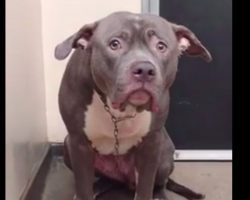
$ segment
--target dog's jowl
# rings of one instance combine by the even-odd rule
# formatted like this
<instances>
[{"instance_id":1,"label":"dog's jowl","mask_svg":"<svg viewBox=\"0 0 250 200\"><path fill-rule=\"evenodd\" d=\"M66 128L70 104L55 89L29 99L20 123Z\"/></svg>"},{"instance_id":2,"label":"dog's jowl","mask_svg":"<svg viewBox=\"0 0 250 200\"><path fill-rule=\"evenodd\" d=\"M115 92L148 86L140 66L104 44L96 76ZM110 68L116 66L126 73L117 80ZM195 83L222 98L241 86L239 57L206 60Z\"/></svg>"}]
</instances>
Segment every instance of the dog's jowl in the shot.
<instances>
[{"instance_id":1,"label":"dog's jowl","mask_svg":"<svg viewBox=\"0 0 250 200\"><path fill-rule=\"evenodd\" d=\"M135 14L127 12L117 12L97 21L85 25L55 48L55 58L64 59L70 54L71 50L75 49L67 65L61 84L59 95L59 102L60 112L68 132L64 145L65 149L65 164L73 171L75 179L76 199L81 200L93 200L94 196L93 187L95 173L123 183L135 191L134 200L152 200L153 192L155 186L163 190L167 188L190 199L202 199L204 196L174 182L169 177L174 168L173 159L175 148L164 126L169 110L169 90L176 76L178 60L181 55L186 55L200 57L207 61L211 61L211 55L198 39L194 33L185 26L175 24L157 16L146 14ZM163 191L160 199L168 199Z\"/></svg>"}]
</instances>

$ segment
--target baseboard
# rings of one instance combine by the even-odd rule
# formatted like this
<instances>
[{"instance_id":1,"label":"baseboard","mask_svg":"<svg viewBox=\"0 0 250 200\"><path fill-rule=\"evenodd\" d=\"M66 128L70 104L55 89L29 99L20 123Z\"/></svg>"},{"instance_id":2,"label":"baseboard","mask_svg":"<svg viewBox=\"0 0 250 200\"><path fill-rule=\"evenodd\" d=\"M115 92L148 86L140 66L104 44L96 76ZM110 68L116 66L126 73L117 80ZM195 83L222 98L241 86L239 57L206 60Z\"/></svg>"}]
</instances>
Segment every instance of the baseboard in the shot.
<instances>
[{"instance_id":1,"label":"baseboard","mask_svg":"<svg viewBox=\"0 0 250 200\"><path fill-rule=\"evenodd\" d=\"M232 150L179 150L177 149L175 153L174 158L176 162L185 162L183 161L192 162L227 162L227 161L231 162L232 160ZM50 146L52 147L52 151L54 156L62 156L63 154L63 143L54 143Z\"/></svg>"},{"instance_id":2,"label":"baseboard","mask_svg":"<svg viewBox=\"0 0 250 200\"><path fill-rule=\"evenodd\" d=\"M47 145L47 146L42 157L40 162L36 165L33 171L33 173L21 196L20 199L21 200L38 200L37 198L37 194L41 194L40 190L43 188L42 182L43 183L46 177L52 157L51 149L51 145Z\"/></svg>"},{"instance_id":3,"label":"baseboard","mask_svg":"<svg viewBox=\"0 0 250 200\"><path fill-rule=\"evenodd\" d=\"M63 156L63 143L51 143L50 147L51 145L51 154L54 156Z\"/></svg>"},{"instance_id":4,"label":"baseboard","mask_svg":"<svg viewBox=\"0 0 250 200\"><path fill-rule=\"evenodd\" d=\"M197 161L201 162L210 161L220 162L225 161L232 161L232 150L176 150L174 158L175 158L175 161Z\"/></svg>"}]
</instances>

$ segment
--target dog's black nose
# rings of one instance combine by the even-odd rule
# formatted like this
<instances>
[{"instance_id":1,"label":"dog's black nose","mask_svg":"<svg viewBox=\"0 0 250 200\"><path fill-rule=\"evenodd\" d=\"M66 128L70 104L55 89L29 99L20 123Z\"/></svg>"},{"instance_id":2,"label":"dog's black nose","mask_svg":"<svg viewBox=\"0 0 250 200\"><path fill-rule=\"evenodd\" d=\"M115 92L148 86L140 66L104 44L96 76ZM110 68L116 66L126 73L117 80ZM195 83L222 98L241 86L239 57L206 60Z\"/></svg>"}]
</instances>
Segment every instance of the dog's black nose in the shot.
<instances>
[{"instance_id":1,"label":"dog's black nose","mask_svg":"<svg viewBox=\"0 0 250 200\"><path fill-rule=\"evenodd\" d=\"M149 62L141 62L139 63L138 63L132 66L132 76L137 80L143 82L147 82L152 81L155 77L155 69L154 65L153 65Z\"/></svg>"}]
</instances>

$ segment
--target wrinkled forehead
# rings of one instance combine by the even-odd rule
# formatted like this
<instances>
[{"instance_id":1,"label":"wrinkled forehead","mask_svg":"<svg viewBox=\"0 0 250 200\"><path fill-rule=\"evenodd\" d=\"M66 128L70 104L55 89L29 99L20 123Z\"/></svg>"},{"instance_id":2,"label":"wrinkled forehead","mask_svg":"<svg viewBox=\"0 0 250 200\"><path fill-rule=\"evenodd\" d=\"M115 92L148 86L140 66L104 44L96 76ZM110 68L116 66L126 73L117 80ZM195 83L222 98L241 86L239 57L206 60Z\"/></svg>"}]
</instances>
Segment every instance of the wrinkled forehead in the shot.
<instances>
[{"instance_id":1,"label":"wrinkled forehead","mask_svg":"<svg viewBox=\"0 0 250 200\"><path fill-rule=\"evenodd\" d=\"M100 35L101 38L110 37L121 34L138 35L142 34L147 30L154 30L157 36L164 39L169 40L174 39L175 37L170 23L164 19L158 16L146 14L136 14L124 12L119 12L121 13L116 13L112 14L101 20L96 31L96 35Z\"/></svg>"}]
</instances>

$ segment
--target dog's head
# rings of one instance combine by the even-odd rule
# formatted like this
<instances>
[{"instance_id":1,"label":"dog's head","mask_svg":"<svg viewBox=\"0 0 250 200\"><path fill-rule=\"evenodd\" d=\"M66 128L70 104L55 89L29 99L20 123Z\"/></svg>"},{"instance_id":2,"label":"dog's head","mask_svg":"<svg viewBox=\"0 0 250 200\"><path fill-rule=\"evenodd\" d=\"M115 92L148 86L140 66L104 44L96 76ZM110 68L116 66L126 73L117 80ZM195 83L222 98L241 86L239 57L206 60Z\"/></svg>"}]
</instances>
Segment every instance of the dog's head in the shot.
<instances>
[{"instance_id":1,"label":"dog's head","mask_svg":"<svg viewBox=\"0 0 250 200\"><path fill-rule=\"evenodd\" d=\"M186 54L192 56L197 56L201 57L207 61L211 61L211 56L207 49L200 42L193 32L184 26L172 23L158 16L141 14L136 14L125 12L118 12L110 15L94 23L85 25L76 33L57 46L55 50L55 57L58 59L63 59L67 57L73 48L81 47L83 50L87 48L91 49L90 60L90 66L93 78L97 87L107 96L112 103L113 108L123 110L129 104L141 109L147 109L153 111L157 111L159 106L159 101L163 92L170 87L174 80L177 70L178 59L181 54Z\"/></svg>"}]
</instances>

